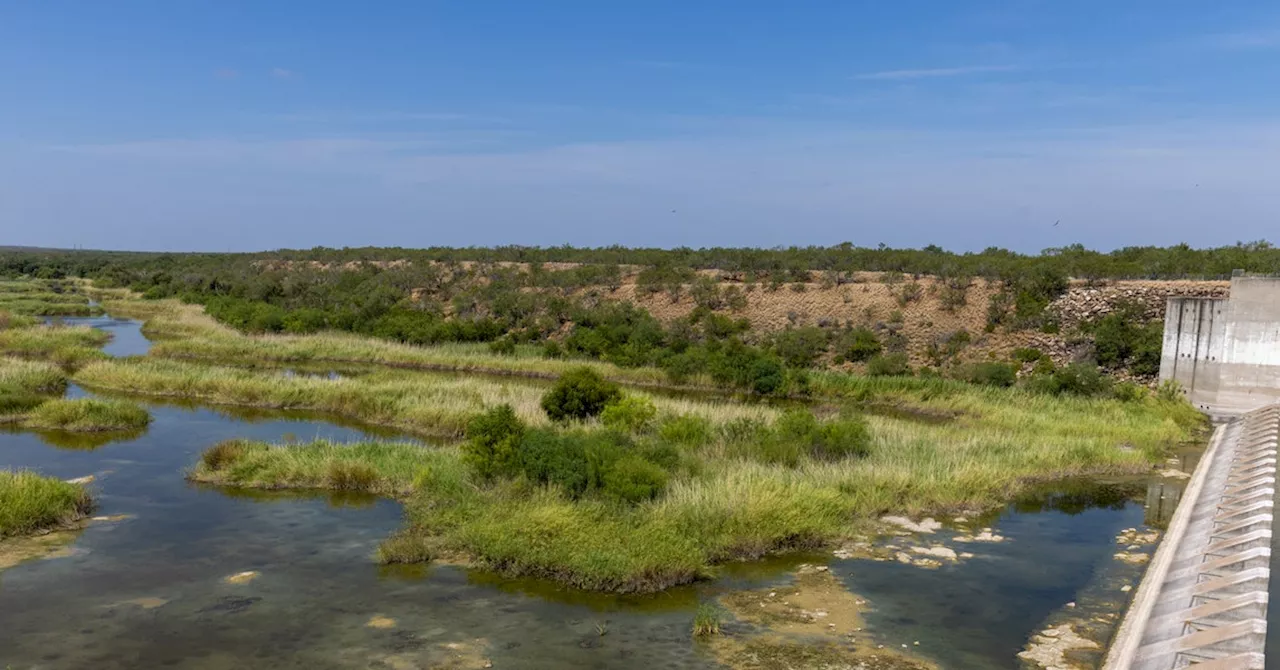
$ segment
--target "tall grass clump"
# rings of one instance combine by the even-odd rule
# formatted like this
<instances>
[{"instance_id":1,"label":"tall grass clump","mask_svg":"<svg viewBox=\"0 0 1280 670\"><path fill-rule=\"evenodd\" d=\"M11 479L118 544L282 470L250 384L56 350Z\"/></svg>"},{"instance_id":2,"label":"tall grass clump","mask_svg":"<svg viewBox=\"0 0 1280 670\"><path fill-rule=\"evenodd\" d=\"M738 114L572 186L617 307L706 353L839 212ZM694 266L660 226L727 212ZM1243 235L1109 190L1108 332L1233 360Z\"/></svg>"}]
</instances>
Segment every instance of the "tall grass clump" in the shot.
<instances>
[{"instance_id":1,"label":"tall grass clump","mask_svg":"<svg viewBox=\"0 0 1280 670\"><path fill-rule=\"evenodd\" d=\"M453 436L462 436L471 418L495 406L509 404L522 421L534 426L550 423L541 406L543 389L533 384L479 377L465 377L390 371L333 379L285 375L281 373L210 366L171 360L125 359L91 363L72 375L76 382L88 387L130 393L186 398L217 404L323 411L374 423ZM716 423L744 417L772 417L777 411L763 406L655 397L651 398L660 411L703 416Z\"/></svg>"},{"instance_id":2,"label":"tall grass clump","mask_svg":"<svg viewBox=\"0 0 1280 670\"><path fill-rule=\"evenodd\" d=\"M704 638L720 634L721 621L723 617L723 611L714 604L703 602L698 607L695 613L692 626L692 635L697 638Z\"/></svg>"},{"instance_id":3,"label":"tall grass clump","mask_svg":"<svg viewBox=\"0 0 1280 670\"><path fill-rule=\"evenodd\" d=\"M245 440L231 440L218 443L204 452L196 466L187 476L194 481L216 484L269 489L319 489L401 496L410 491L418 473L443 459L456 459L456 454L443 455L440 450L410 442L371 442L345 443L322 440L297 444L274 444Z\"/></svg>"},{"instance_id":4,"label":"tall grass clump","mask_svg":"<svg viewBox=\"0 0 1280 670\"><path fill-rule=\"evenodd\" d=\"M90 513L93 507L93 502L84 486L65 482L56 478L44 477L28 471L0 470L0 538L31 534L75 522Z\"/></svg>"},{"instance_id":5,"label":"tall grass clump","mask_svg":"<svg viewBox=\"0 0 1280 670\"><path fill-rule=\"evenodd\" d=\"M31 393L60 394L67 388L67 375L58 367L46 362L0 357L0 389L20 389Z\"/></svg>"},{"instance_id":6,"label":"tall grass clump","mask_svg":"<svg viewBox=\"0 0 1280 670\"><path fill-rule=\"evenodd\" d=\"M89 398L67 399L60 398L47 401L32 410L23 422L24 428L62 430L77 432L101 432L135 430L148 426L153 419L146 410L137 404L122 400Z\"/></svg>"},{"instance_id":7,"label":"tall grass clump","mask_svg":"<svg viewBox=\"0 0 1280 670\"><path fill-rule=\"evenodd\" d=\"M95 359L107 358L99 348L110 339L111 335L103 330L85 326L38 325L21 328L0 329L0 354L16 357L49 360L68 367L73 367Z\"/></svg>"},{"instance_id":8,"label":"tall grass clump","mask_svg":"<svg viewBox=\"0 0 1280 670\"><path fill-rule=\"evenodd\" d=\"M66 386L66 375L57 367L48 363L8 358L0 358L0 418L9 421L20 419L27 413L50 399L48 394L62 393Z\"/></svg>"}]
</instances>

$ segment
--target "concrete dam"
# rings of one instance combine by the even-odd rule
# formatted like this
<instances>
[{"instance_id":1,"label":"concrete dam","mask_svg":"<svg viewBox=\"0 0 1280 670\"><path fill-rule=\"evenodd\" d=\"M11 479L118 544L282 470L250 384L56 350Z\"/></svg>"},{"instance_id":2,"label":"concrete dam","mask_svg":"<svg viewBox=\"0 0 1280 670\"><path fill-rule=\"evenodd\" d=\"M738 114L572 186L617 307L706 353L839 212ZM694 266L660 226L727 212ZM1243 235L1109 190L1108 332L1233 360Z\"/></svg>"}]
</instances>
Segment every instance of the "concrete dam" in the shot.
<instances>
[{"instance_id":1,"label":"concrete dam","mask_svg":"<svg viewBox=\"0 0 1280 670\"><path fill-rule=\"evenodd\" d=\"M1268 639L1268 618L1280 614L1268 611L1271 587L1277 448L1280 437L1280 277L1253 276L1238 272L1232 277L1229 298L1169 298L1166 304L1160 381L1177 381L1190 402L1211 417L1215 427L1211 441L1190 482L1112 644L1103 667L1109 670L1162 670L1192 666L1206 670L1261 670L1280 667L1280 640ZM1280 629L1272 625L1271 636L1280 639Z\"/></svg>"}]
</instances>

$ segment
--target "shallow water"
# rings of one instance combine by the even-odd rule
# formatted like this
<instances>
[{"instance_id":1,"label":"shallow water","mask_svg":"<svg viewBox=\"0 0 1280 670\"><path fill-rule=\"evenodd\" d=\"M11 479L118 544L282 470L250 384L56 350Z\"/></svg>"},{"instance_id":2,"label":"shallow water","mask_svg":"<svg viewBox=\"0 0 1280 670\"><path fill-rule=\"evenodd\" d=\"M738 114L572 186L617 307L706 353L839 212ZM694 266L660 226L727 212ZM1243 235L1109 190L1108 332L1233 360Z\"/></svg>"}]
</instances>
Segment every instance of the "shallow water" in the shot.
<instances>
[{"instance_id":1,"label":"shallow water","mask_svg":"<svg viewBox=\"0 0 1280 670\"><path fill-rule=\"evenodd\" d=\"M1119 583L1136 580L1142 570L1113 561L1116 532L1144 524L1143 486L1089 487L1032 495L981 521L1009 539L997 544L947 544L978 556L934 571L892 562L799 556L725 567L721 579L652 596L618 597L576 592L542 581L509 579L447 566L381 568L370 559L377 543L400 525L400 507L388 501L219 490L187 484L181 474L207 445L231 437L350 440L391 435L313 416L146 402L156 420L146 432L92 448L63 448L42 434L0 434L0 467L29 467L64 479L92 474L100 515L128 515L124 520L93 523L75 540L70 557L30 561L0 573L0 667L53 668L431 667L477 653L498 668L715 668L710 653L689 639L690 621L698 602L730 589L758 587L784 580L798 562L825 560L848 588L871 601L868 625L886 646L904 644L950 668L1014 668L1025 640L1072 601L1092 601L1119 610ZM114 355L145 353L145 341L133 326L108 319L94 325L114 329ZM247 570L261 573L247 584L231 585L222 579ZM393 628L365 626L376 615L396 620ZM954 533L943 529L933 537L944 542ZM596 626L607 621L608 634L600 636Z\"/></svg>"}]
</instances>

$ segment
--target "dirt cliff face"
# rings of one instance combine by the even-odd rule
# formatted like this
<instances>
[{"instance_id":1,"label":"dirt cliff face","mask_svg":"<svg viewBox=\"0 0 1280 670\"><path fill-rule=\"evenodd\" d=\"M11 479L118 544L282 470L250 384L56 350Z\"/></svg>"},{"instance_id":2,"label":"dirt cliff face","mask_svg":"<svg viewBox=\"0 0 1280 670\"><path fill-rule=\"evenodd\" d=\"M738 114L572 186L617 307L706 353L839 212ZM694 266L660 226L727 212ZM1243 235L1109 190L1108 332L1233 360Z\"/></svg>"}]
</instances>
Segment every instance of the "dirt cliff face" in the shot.
<instances>
[{"instance_id":1,"label":"dirt cliff face","mask_svg":"<svg viewBox=\"0 0 1280 670\"><path fill-rule=\"evenodd\" d=\"M964 287L933 276L872 272L847 273L836 276L812 271L808 281L779 283L747 281L744 275L715 270L698 270L699 281L708 281L724 296L728 291L738 295L738 300L726 300L715 311L750 321L753 333L761 335L797 326L844 327L868 327L883 333L892 330L905 338L907 353L913 366L935 364L928 353L962 330L970 340L949 362L961 363L989 360L1007 360L1017 347L1037 347L1061 366L1090 353L1079 332L1081 324L1102 317L1125 304L1140 304L1145 320L1162 320L1166 298L1173 296L1225 297L1229 290L1229 281L1162 280L1134 280L1072 281L1068 291L1049 306L1048 311L1060 325L1059 333L1009 329L1003 325L987 333L987 313L992 296L1002 291L1001 282L975 278ZM698 306L693 285L646 287L637 283L640 267L624 266L615 285L572 288L566 292L581 298L632 302L666 323L688 316ZM432 292L426 288L413 290L413 300L426 299ZM543 264L545 270L566 270L577 264ZM528 269L523 263L491 264L504 269ZM482 265L463 263L457 267L484 270ZM559 289L524 289L552 291Z\"/></svg>"},{"instance_id":2,"label":"dirt cliff face","mask_svg":"<svg viewBox=\"0 0 1280 670\"><path fill-rule=\"evenodd\" d=\"M1078 344L1078 326L1108 314L1127 302L1141 305L1147 320L1162 320L1166 298L1173 296L1226 297L1230 281L1187 281L1121 280L1091 283L1076 281L1048 309L1061 323L1060 333L1050 334L1032 330L1010 330L1004 327L985 333L990 298L1001 290L1000 283L975 278L964 292L964 305L946 304L947 285L936 277L924 276L887 283L884 273L855 273L851 282L839 285L817 281L786 284L771 290L767 285L720 281L720 288L737 287L746 298L745 308L723 312L748 320L757 332L769 332L797 326L894 328L908 339L907 351L913 366L929 364L928 349L960 330L968 331L972 341L956 358L961 361L1006 360L1018 347L1036 347L1062 365L1087 352ZM616 290L603 292L605 298L632 301L666 323L688 315L696 306L687 286L674 299L668 292L645 293L629 278ZM904 301L903 296L916 291L905 286L918 284L918 298Z\"/></svg>"}]
</instances>

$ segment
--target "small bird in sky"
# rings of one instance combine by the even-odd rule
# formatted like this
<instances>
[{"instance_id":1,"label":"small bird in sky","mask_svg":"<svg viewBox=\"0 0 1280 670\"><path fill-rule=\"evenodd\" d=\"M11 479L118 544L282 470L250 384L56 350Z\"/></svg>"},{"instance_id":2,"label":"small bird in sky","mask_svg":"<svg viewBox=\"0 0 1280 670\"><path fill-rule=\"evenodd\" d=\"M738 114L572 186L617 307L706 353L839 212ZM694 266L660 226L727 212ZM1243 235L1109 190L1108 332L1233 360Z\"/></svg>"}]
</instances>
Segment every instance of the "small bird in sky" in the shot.
<instances>
[{"instance_id":1,"label":"small bird in sky","mask_svg":"<svg viewBox=\"0 0 1280 670\"><path fill-rule=\"evenodd\" d=\"M1057 227L1059 225L1060 221L1060 219L1054 222L1053 227Z\"/></svg>"}]
</instances>

